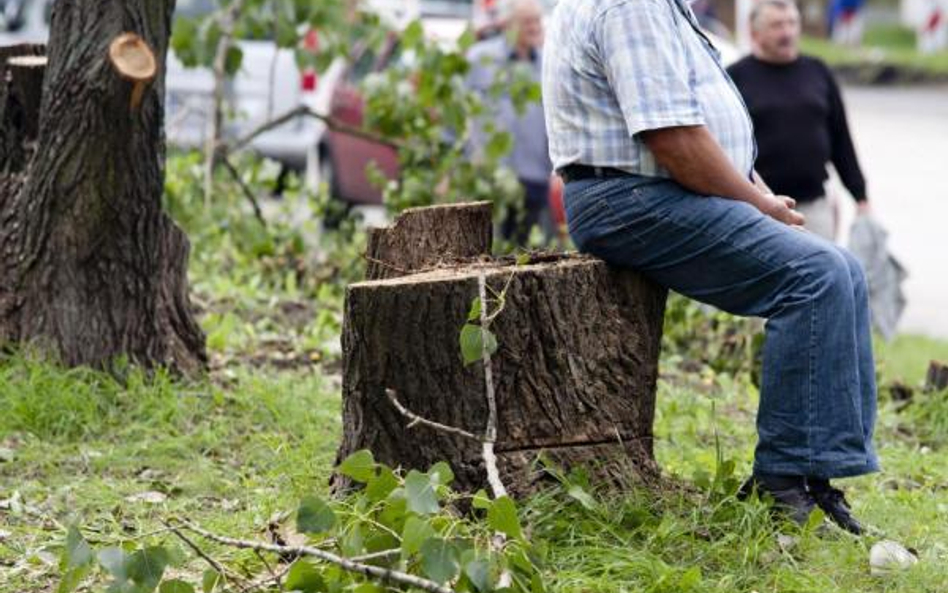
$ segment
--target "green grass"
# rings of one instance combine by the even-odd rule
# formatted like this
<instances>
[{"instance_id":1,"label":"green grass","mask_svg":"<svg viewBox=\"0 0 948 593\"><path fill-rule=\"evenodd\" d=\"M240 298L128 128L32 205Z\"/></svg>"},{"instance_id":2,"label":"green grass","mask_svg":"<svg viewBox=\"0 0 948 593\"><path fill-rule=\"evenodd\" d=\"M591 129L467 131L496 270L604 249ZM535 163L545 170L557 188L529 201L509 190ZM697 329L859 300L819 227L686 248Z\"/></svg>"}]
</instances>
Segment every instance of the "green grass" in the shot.
<instances>
[{"instance_id":1,"label":"green grass","mask_svg":"<svg viewBox=\"0 0 948 593\"><path fill-rule=\"evenodd\" d=\"M287 261L298 267L293 232L277 228L258 256L245 252L256 240L220 223L227 211L194 215L197 183L175 189L189 214L188 231L195 243L192 273L202 311L201 321L211 338L212 371L206 379L188 382L159 373L150 376L117 363L112 375L86 370L66 370L25 352L0 358L0 501L14 510L0 510L0 592L38 593L55 590L60 573L57 563L67 524L76 523L94 547L164 543L184 560L173 570L195 583L205 566L165 532L161 519L181 515L224 534L263 539L271 516L293 509L302 496L325 493L340 435L340 380L332 349L338 338L343 278L351 272L351 244L332 252L328 262L287 273ZM546 550L544 576L549 589L558 592L942 592L948 572L948 397L917 391L909 406L890 401L883 389L877 441L885 472L844 483L860 517L919 552L922 562L910 571L881 579L869 575L867 550L875 538L859 541L843 534L774 524L764 504L736 502L733 491L750 470L755 438L756 390L745 377L754 344L719 318L709 329L681 329L680 324L697 323L698 310L674 301L678 319L665 333L680 352L664 359L656 413L656 454L666 478L661 485L580 496L595 490L580 477L524 503L520 513L532 540ZM877 343L881 384L921 385L929 359L948 360L948 342L903 335L890 343ZM257 575L264 569L251 553L206 546L207 550L239 571ZM715 362L696 370L688 345ZM781 547L776 536L780 532L797 537L793 547ZM102 582L93 582L87 590L102 590Z\"/></svg>"},{"instance_id":2,"label":"green grass","mask_svg":"<svg viewBox=\"0 0 948 593\"><path fill-rule=\"evenodd\" d=\"M908 69L942 78L948 76L948 50L930 54L921 54L916 49L915 35L913 31L897 25L875 25L867 28L861 47L849 47L838 45L828 40L809 37L801 39L801 47L804 52L820 57L830 64L836 66L849 66L862 65L867 66L890 65Z\"/></svg>"},{"instance_id":3,"label":"green grass","mask_svg":"<svg viewBox=\"0 0 948 593\"><path fill-rule=\"evenodd\" d=\"M219 531L258 538L269 516L290 509L305 494L324 493L340 432L338 383L317 369L284 371L236 368L225 382L179 383L163 375L147 378L133 371L121 381L90 371L67 371L21 355L0 363L0 409L14 411L0 416L0 444L13 458L0 463L0 500L16 496L57 522L27 514L1 514L8 536L0 539L0 591L51 591L58 574L53 558L63 534L60 526L75 520L97 546L133 541L161 529L160 519L181 514ZM858 516L920 552L922 562L912 570L883 579L868 575L868 545L845 535L774 525L762 503L738 503L732 495L737 482L749 471L754 440L755 389L745 381L707 371L696 376L667 367L660 385L656 424L658 457L668 479L658 492L640 487L624 493L601 492L597 503L585 505L559 488L527 502L522 512L529 531L547 550L546 578L553 591L727 592L732 591L939 591L948 572L942 565L948 544L948 460L939 445L927 446L905 428L914 418L884 400L877 439L886 472L846 483ZM880 349L887 376L918 378L928 359L948 349L945 342L904 336ZM254 560L245 553L215 549L220 558L254 567ZM782 549L774 535L779 530L799 538L791 549ZM198 574L202 566L194 560L184 566L184 574ZM136 498L145 493L161 493L157 503ZM171 543L166 533L143 538Z\"/></svg>"}]
</instances>

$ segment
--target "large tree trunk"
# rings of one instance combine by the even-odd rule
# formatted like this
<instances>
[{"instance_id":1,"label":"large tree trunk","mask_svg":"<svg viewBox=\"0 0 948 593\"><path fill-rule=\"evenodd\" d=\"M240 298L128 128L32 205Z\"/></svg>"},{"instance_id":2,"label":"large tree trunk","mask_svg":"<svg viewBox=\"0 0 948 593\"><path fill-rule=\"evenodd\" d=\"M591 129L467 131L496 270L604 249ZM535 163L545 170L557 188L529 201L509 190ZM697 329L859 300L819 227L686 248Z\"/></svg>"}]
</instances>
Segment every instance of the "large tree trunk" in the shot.
<instances>
[{"instance_id":1,"label":"large tree trunk","mask_svg":"<svg viewBox=\"0 0 948 593\"><path fill-rule=\"evenodd\" d=\"M486 486L486 472L480 443L409 421L391 402L386 391L391 390L402 405L421 417L483 436L488 418L484 364L464 365L458 340L473 300L478 296L480 275L497 294L507 288L505 308L490 326L500 346L490 362L498 409L496 453L500 472L511 494L522 495L534 491L545 474L536 464L541 453L557 466L585 466L605 479L654 474L652 443L655 386L666 292L633 272L611 269L602 261L582 256L545 256L527 266L499 260L463 263L447 256L438 269L412 274L413 262L438 260L432 253L425 259L404 251L392 260L409 275L354 284L347 291L344 331L343 441L338 452L340 460L360 449L370 449L378 460L390 465L425 470L437 461L448 461L455 470L457 488L472 491ZM415 245L449 244L466 254L475 252L482 233L469 231L467 245L437 235L440 228L457 229L456 224L415 228ZM337 475L334 486L344 489L349 483Z\"/></svg>"},{"instance_id":2,"label":"large tree trunk","mask_svg":"<svg viewBox=\"0 0 948 593\"><path fill-rule=\"evenodd\" d=\"M37 342L58 354L65 363L103 365L122 354L139 363L168 365L189 373L205 366L204 338L192 315L187 290L186 267L189 248L187 238L161 210L165 152L163 124L164 68L175 0L73 0L54 4L35 156L28 165L23 184L0 180L0 341ZM129 67L117 57L121 39L140 41ZM150 53L158 70L149 76L137 71Z\"/></svg>"}]
</instances>

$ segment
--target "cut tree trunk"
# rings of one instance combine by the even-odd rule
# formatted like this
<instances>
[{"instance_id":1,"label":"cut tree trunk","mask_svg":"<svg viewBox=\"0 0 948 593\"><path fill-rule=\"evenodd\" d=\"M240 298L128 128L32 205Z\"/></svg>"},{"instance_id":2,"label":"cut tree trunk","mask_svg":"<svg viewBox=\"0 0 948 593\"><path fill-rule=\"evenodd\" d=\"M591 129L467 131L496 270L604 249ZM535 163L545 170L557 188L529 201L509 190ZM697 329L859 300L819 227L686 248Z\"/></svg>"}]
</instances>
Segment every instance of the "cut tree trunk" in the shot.
<instances>
[{"instance_id":1,"label":"cut tree trunk","mask_svg":"<svg viewBox=\"0 0 948 593\"><path fill-rule=\"evenodd\" d=\"M437 461L449 461L456 474L455 486L469 492L487 486L481 447L476 441L408 421L389 400L385 390L392 390L402 405L419 416L478 435L485 434L488 412L483 362L464 366L458 340L477 292L480 275L497 294L507 287L505 307L490 327L500 345L491 362L499 416L496 449L500 473L511 495L533 493L545 475L537 462L541 455L556 466L585 466L607 480L654 475L652 431L659 350L666 292L635 273L611 268L598 259L577 255L542 258L542 262L522 265L499 261L458 264L417 274L354 284L348 288L343 332L344 374L343 440L338 459L367 448L384 464L425 470ZM350 487L345 478L336 475L334 485L338 490Z\"/></svg>"},{"instance_id":2,"label":"cut tree trunk","mask_svg":"<svg viewBox=\"0 0 948 593\"><path fill-rule=\"evenodd\" d=\"M931 361L928 370L926 380L926 391L940 391L948 388L948 365L935 361Z\"/></svg>"},{"instance_id":3,"label":"cut tree trunk","mask_svg":"<svg viewBox=\"0 0 948 593\"><path fill-rule=\"evenodd\" d=\"M0 49L0 175L10 175L22 172L34 151L37 135L43 82L46 66L45 47L41 45L18 45Z\"/></svg>"},{"instance_id":4,"label":"cut tree trunk","mask_svg":"<svg viewBox=\"0 0 948 593\"><path fill-rule=\"evenodd\" d=\"M204 337L193 317L188 297L186 271L189 244L185 236L161 210L165 153L163 124L164 67L174 8L174 0L75 0L53 4L47 68L38 123L37 150L24 169L24 180L0 179L0 341L36 343L58 355L65 364L104 366L120 355L145 365L166 365L188 373L205 367ZM124 58L117 57L112 44L127 34L140 37L139 54ZM147 76L149 54L155 65L155 76Z\"/></svg>"},{"instance_id":5,"label":"cut tree trunk","mask_svg":"<svg viewBox=\"0 0 948 593\"><path fill-rule=\"evenodd\" d=\"M368 262L366 278L370 280L393 278L420 271L445 263L469 260L490 254L492 239L492 207L489 201L408 209L401 213L393 226L369 229L366 253Z\"/></svg>"}]
</instances>

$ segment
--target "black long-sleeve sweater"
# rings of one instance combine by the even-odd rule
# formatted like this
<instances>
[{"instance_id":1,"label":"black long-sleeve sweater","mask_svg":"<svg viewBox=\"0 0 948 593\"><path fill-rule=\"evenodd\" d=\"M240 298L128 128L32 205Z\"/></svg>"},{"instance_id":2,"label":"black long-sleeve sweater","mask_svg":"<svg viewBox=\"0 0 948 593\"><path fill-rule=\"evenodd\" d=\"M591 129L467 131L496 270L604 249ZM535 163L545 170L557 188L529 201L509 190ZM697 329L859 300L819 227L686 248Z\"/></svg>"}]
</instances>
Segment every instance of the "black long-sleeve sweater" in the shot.
<instances>
[{"instance_id":1,"label":"black long-sleeve sweater","mask_svg":"<svg viewBox=\"0 0 948 593\"><path fill-rule=\"evenodd\" d=\"M759 151L756 168L766 182L776 193L790 196L801 202L810 201L824 195L824 183L827 178L826 164L832 162L845 186L857 201L866 200L866 184L857 159L838 86L827 66L816 58L802 56L790 64L781 65L764 62L749 55L729 67L728 71L744 98L754 124Z\"/></svg>"}]
</instances>

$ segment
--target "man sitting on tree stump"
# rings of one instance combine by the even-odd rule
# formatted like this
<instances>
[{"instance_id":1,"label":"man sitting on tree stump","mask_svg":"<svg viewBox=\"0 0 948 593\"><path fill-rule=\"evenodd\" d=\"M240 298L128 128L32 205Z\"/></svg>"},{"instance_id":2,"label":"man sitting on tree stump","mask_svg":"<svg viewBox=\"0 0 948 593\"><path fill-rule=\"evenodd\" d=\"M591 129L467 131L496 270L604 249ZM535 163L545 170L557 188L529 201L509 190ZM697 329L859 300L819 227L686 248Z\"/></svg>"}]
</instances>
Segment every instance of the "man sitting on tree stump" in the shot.
<instances>
[{"instance_id":1,"label":"man sitting on tree stump","mask_svg":"<svg viewBox=\"0 0 948 593\"><path fill-rule=\"evenodd\" d=\"M718 51L702 32L686 0L560 0L547 39L543 86L552 162L566 182L565 198L570 234L579 248L616 266L634 268L658 283L734 314L768 318L753 475L745 491L769 494L792 519L803 524L817 505L842 528L859 535L863 529L830 479L861 475L879 470L872 439L876 413L876 395L865 274L850 253L801 228L804 221L789 197L774 195L753 171L756 150L751 122L740 96L721 65Z\"/></svg>"}]
</instances>

